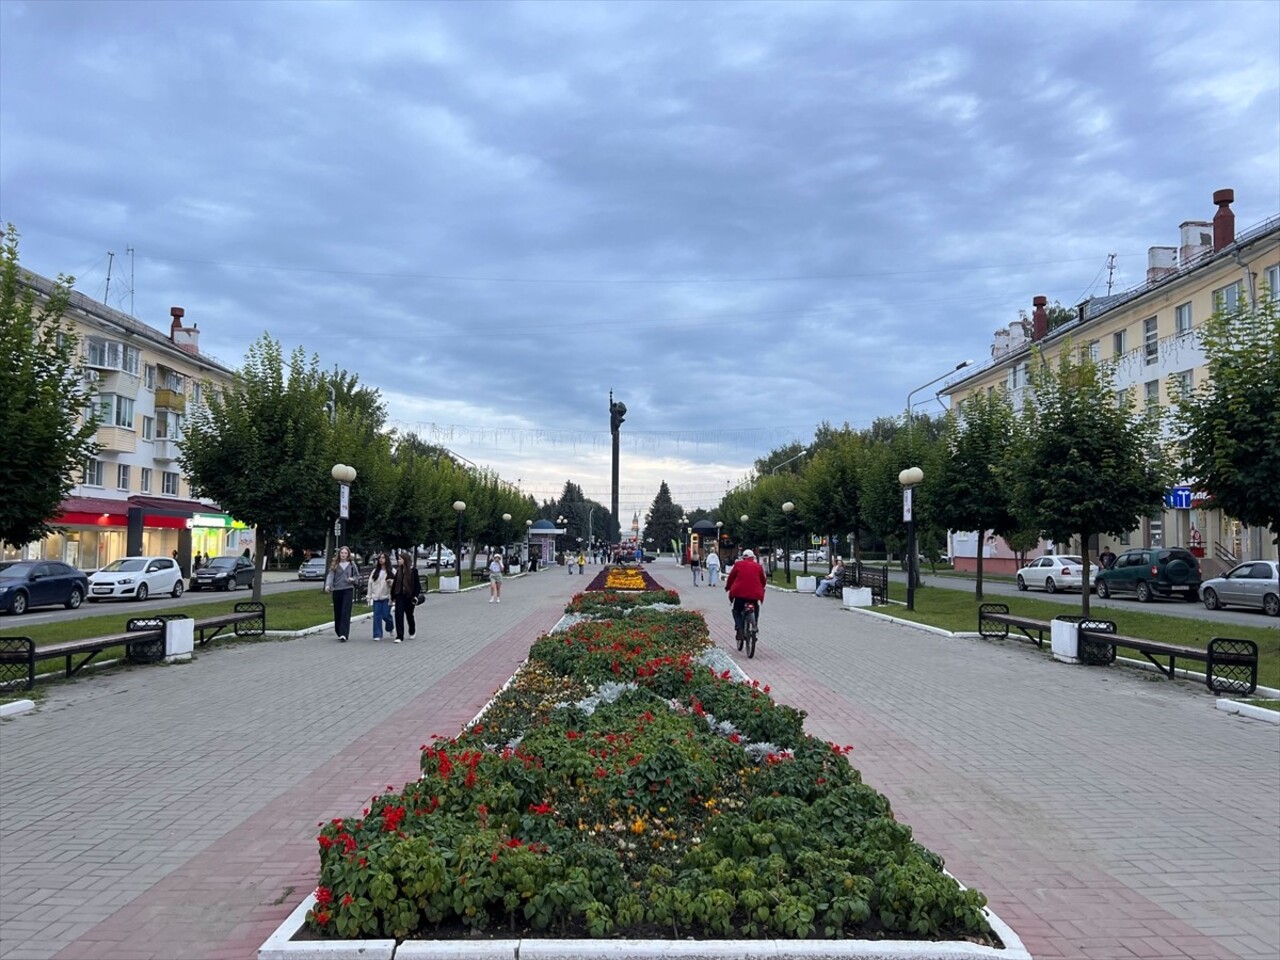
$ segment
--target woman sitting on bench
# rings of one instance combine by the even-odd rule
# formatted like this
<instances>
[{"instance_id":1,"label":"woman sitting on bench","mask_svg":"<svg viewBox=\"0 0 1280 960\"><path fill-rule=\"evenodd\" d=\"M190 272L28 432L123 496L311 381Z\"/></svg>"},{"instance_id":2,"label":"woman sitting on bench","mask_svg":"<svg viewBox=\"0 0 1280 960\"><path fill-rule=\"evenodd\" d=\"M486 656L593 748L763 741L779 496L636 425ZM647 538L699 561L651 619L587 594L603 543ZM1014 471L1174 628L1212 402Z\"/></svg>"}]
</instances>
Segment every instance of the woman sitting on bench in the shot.
<instances>
[{"instance_id":1,"label":"woman sitting on bench","mask_svg":"<svg viewBox=\"0 0 1280 960\"><path fill-rule=\"evenodd\" d=\"M819 581L815 590L815 596L827 596L833 587L839 585L842 579L844 570L843 561L841 558L837 558L835 565L831 570L827 577L823 578Z\"/></svg>"}]
</instances>

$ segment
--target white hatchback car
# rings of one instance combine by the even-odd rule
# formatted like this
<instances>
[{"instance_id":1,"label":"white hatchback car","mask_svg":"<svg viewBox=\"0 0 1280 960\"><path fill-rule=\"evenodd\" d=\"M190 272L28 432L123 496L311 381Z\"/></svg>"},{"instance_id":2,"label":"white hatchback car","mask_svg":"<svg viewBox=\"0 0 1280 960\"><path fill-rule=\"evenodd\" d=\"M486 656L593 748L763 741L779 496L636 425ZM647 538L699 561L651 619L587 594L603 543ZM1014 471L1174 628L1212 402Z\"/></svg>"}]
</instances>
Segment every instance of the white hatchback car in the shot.
<instances>
[{"instance_id":1,"label":"white hatchback car","mask_svg":"<svg viewBox=\"0 0 1280 960\"><path fill-rule=\"evenodd\" d=\"M171 557L126 557L115 560L97 571L89 577L89 594L87 598L90 602L112 599L128 599L145 600L149 595L168 594L176 598L183 594L184 582L181 569Z\"/></svg>"},{"instance_id":2,"label":"white hatchback car","mask_svg":"<svg viewBox=\"0 0 1280 960\"><path fill-rule=\"evenodd\" d=\"M1082 590L1083 559L1078 556L1047 556L1036 559L1016 572L1017 589L1024 591L1032 587L1054 594L1060 590Z\"/></svg>"}]
</instances>

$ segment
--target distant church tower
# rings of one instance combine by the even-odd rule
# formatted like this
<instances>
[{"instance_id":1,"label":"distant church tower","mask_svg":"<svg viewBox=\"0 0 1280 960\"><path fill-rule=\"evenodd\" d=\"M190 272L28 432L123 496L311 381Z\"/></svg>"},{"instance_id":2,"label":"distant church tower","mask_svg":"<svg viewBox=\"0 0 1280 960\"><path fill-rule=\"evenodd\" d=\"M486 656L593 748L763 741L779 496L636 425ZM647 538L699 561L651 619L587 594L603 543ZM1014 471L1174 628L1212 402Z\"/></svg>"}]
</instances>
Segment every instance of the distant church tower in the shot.
<instances>
[{"instance_id":1,"label":"distant church tower","mask_svg":"<svg viewBox=\"0 0 1280 960\"><path fill-rule=\"evenodd\" d=\"M638 512L633 512L633 519L631 524L631 528L633 539L638 539L639 529L639 525Z\"/></svg>"}]
</instances>

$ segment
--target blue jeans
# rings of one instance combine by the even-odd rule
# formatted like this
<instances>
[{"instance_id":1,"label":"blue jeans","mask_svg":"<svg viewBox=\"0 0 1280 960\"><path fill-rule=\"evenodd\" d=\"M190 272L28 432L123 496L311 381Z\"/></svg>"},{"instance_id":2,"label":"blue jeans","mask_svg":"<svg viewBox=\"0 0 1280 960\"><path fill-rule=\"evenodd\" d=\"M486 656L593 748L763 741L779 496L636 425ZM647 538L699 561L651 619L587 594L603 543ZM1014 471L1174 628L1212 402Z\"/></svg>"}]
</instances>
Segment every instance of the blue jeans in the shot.
<instances>
[{"instance_id":1,"label":"blue jeans","mask_svg":"<svg viewBox=\"0 0 1280 960\"><path fill-rule=\"evenodd\" d=\"M394 622L391 615L391 603L389 599L373 600L373 639L377 640L382 638L385 630L389 631L394 629Z\"/></svg>"},{"instance_id":2,"label":"blue jeans","mask_svg":"<svg viewBox=\"0 0 1280 960\"><path fill-rule=\"evenodd\" d=\"M825 578L820 580L815 591L817 596L826 596L835 584L835 580L830 580Z\"/></svg>"}]
</instances>

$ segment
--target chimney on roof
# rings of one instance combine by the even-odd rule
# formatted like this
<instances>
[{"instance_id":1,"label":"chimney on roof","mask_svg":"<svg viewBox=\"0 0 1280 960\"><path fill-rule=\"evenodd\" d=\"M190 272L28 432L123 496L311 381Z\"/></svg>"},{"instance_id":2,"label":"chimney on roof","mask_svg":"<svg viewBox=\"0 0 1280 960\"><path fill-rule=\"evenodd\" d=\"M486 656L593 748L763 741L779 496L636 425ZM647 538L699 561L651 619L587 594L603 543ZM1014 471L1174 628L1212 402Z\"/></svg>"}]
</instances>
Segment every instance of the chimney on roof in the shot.
<instances>
[{"instance_id":1,"label":"chimney on roof","mask_svg":"<svg viewBox=\"0 0 1280 960\"><path fill-rule=\"evenodd\" d=\"M1032 341L1037 342L1043 339L1048 333L1047 296L1040 295L1033 298L1034 310L1032 316Z\"/></svg>"},{"instance_id":2,"label":"chimney on roof","mask_svg":"<svg viewBox=\"0 0 1280 960\"><path fill-rule=\"evenodd\" d=\"M1230 208L1230 204L1234 202L1234 189L1220 189L1213 194L1213 202L1218 205L1218 209L1213 218L1213 252L1219 251L1233 243L1235 239L1235 217L1233 212Z\"/></svg>"},{"instance_id":3,"label":"chimney on roof","mask_svg":"<svg viewBox=\"0 0 1280 960\"><path fill-rule=\"evenodd\" d=\"M171 341L180 349L190 354L199 355L199 332L197 326L185 327L182 322L185 312L182 307L174 306L170 311L172 319L170 335Z\"/></svg>"},{"instance_id":4,"label":"chimney on roof","mask_svg":"<svg viewBox=\"0 0 1280 960\"><path fill-rule=\"evenodd\" d=\"M1191 263L1212 249L1212 225L1207 221L1187 221L1180 224L1180 246L1178 256L1179 266L1184 267Z\"/></svg>"},{"instance_id":5,"label":"chimney on roof","mask_svg":"<svg viewBox=\"0 0 1280 960\"><path fill-rule=\"evenodd\" d=\"M1177 248L1165 246L1149 247L1148 256L1148 266L1146 278L1148 284L1153 284L1159 280L1172 275L1177 272Z\"/></svg>"}]
</instances>

